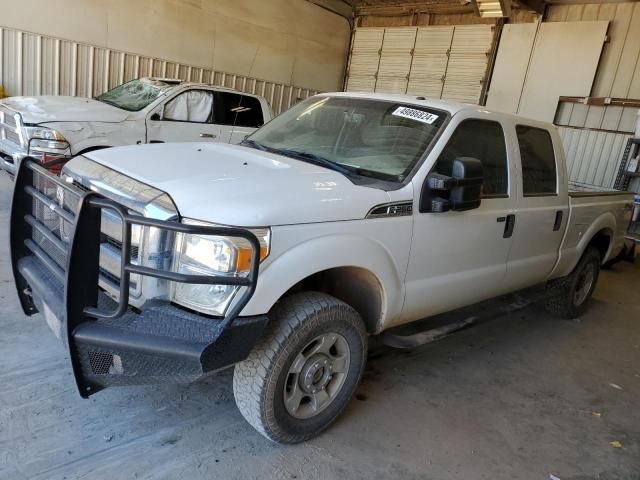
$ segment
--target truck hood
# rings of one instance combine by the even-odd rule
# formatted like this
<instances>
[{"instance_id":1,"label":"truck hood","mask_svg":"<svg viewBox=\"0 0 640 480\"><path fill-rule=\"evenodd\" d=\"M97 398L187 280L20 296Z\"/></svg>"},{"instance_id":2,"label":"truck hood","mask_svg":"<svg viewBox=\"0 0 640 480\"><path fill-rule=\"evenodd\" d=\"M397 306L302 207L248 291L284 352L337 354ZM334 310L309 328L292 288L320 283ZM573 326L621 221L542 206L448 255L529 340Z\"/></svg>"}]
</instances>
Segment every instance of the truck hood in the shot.
<instances>
[{"instance_id":1,"label":"truck hood","mask_svg":"<svg viewBox=\"0 0 640 480\"><path fill-rule=\"evenodd\" d=\"M88 98L64 96L39 96L35 97L11 97L0 101L5 106L21 114L24 124L39 124L49 122L64 122L68 121L79 122L122 122L127 118L130 112L118 108L99 101Z\"/></svg>"},{"instance_id":2,"label":"truck hood","mask_svg":"<svg viewBox=\"0 0 640 480\"><path fill-rule=\"evenodd\" d=\"M372 207L390 201L387 192L376 188L355 185L340 173L294 159L241 146L221 144L175 143L170 144L131 146L100 150L86 154L87 158L169 194L183 217L226 225L252 227L363 219ZM73 160L67 167L73 170Z\"/></svg>"}]
</instances>

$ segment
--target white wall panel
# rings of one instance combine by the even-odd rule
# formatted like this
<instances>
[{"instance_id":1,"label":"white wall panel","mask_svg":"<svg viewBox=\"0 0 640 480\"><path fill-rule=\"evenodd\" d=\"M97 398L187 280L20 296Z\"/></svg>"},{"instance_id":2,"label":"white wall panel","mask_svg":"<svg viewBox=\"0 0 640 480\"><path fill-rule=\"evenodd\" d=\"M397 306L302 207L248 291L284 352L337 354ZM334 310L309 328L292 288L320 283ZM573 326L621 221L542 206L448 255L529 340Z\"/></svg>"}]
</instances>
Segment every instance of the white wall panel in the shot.
<instances>
[{"instance_id":1,"label":"white wall panel","mask_svg":"<svg viewBox=\"0 0 640 480\"><path fill-rule=\"evenodd\" d=\"M538 25L537 23L505 24L501 34L500 41L487 98L487 106L494 109L508 113L517 113L520 99Z\"/></svg>"},{"instance_id":2,"label":"white wall panel","mask_svg":"<svg viewBox=\"0 0 640 480\"><path fill-rule=\"evenodd\" d=\"M0 27L0 82L8 95L75 95L89 97L95 96L119 84L137 77L150 75L224 85L242 91L264 95L271 104L275 113L280 113L299 101L319 92L298 86L285 85L251 77L212 70L201 66L187 65L156 58L120 51Z\"/></svg>"},{"instance_id":3,"label":"white wall panel","mask_svg":"<svg viewBox=\"0 0 640 480\"><path fill-rule=\"evenodd\" d=\"M553 121L555 117L559 96L586 96L590 94L606 35L608 25L608 21L594 21L592 22L559 22L543 23L538 30L519 105L518 113L533 118L546 121Z\"/></svg>"}]
</instances>

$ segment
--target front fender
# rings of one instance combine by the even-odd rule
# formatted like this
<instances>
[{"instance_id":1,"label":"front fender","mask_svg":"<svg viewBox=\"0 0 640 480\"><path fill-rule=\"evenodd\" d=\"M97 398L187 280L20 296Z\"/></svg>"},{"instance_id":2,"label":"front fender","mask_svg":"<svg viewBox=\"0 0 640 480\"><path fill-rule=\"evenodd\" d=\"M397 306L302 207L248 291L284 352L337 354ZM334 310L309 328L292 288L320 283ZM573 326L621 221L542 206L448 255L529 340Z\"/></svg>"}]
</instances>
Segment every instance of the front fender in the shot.
<instances>
[{"instance_id":1,"label":"front fender","mask_svg":"<svg viewBox=\"0 0 640 480\"><path fill-rule=\"evenodd\" d=\"M143 122L126 121L117 123L103 122L51 122L44 125L60 132L70 144L72 155L76 155L84 150L98 148L136 144L138 141L145 142L145 131Z\"/></svg>"},{"instance_id":2,"label":"front fender","mask_svg":"<svg viewBox=\"0 0 640 480\"><path fill-rule=\"evenodd\" d=\"M286 248L282 253L271 258L261 268L256 292L249 303L242 312L243 316L267 313L276 302L294 285L313 274L333 268L342 267L358 267L369 271L376 277L381 288L382 306L381 323L385 323L401 313L404 296L404 287L400 270L390 251L378 241L358 235L346 234L331 234L306 241L290 248Z\"/></svg>"}]
</instances>

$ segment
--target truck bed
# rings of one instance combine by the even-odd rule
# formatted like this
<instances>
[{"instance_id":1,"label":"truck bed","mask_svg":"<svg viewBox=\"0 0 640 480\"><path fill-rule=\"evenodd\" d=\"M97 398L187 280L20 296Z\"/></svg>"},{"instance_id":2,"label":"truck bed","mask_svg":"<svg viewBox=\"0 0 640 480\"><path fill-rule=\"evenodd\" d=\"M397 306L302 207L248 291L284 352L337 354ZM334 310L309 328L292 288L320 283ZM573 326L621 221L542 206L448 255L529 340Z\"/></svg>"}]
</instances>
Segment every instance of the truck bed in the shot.
<instances>
[{"instance_id":1,"label":"truck bed","mask_svg":"<svg viewBox=\"0 0 640 480\"><path fill-rule=\"evenodd\" d=\"M591 237L601 229L599 226L605 218L615 217L615 231L609 232L612 237L612 246L609 250L609 254L601 260L604 262L614 257L622 249L630 219L634 197L632 193L598 187L581 185L570 183L569 188L569 216L565 234L560 250L559 260L552 274L553 278L568 275L576 264L583 249L581 243Z\"/></svg>"}]
</instances>

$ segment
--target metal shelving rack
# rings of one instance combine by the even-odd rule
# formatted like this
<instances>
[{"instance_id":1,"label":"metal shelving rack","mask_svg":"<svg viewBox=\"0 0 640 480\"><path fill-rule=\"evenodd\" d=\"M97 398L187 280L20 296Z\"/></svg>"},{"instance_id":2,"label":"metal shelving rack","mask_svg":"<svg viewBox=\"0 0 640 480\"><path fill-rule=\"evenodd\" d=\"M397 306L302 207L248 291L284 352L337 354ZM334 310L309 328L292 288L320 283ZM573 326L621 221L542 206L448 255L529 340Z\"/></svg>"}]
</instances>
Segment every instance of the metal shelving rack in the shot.
<instances>
[{"instance_id":1,"label":"metal shelving rack","mask_svg":"<svg viewBox=\"0 0 640 480\"><path fill-rule=\"evenodd\" d=\"M619 167L614 184L614 188L618 190L628 190L631 180L635 177L640 177L640 170L633 172L628 171L629 162L640 154L640 138L630 138L627 142ZM640 221L635 221L630 224L627 237L636 241L636 243L640 243Z\"/></svg>"}]
</instances>

